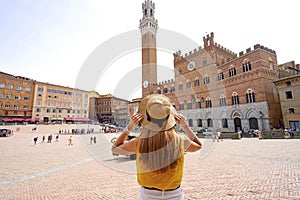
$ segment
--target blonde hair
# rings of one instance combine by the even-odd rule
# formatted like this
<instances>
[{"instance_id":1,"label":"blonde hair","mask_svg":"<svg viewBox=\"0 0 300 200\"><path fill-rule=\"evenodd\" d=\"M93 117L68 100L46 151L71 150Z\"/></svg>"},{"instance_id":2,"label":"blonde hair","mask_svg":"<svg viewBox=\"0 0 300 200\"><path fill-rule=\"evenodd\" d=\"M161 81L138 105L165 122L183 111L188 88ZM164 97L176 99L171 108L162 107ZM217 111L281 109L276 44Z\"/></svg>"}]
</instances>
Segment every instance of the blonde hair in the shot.
<instances>
[{"instance_id":1,"label":"blonde hair","mask_svg":"<svg viewBox=\"0 0 300 200\"><path fill-rule=\"evenodd\" d=\"M163 173L169 169L174 168L183 158L184 148L183 141L183 137L178 134L174 125L174 127L168 130L156 132L145 128L144 127L141 133L137 138L137 149L138 151L137 162L140 162L143 172L150 172Z\"/></svg>"}]
</instances>

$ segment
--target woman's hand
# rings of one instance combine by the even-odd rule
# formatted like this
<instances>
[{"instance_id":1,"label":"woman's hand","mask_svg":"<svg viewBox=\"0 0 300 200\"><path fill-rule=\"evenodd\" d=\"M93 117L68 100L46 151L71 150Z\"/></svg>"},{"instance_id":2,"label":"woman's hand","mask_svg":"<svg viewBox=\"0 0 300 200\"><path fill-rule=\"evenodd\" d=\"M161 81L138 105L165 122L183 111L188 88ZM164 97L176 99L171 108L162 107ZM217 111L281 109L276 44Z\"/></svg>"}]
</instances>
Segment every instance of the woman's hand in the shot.
<instances>
[{"instance_id":1,"label":"woman's hand","mask_svg":"<svg viewBox=\"0 0 300 200\"><path fill-rule=\"evenodd\" d=\"M132 131L135 127L141 123L143 119L143 115L139 113L134 114L132 115L128 124L127 127L129 130L130 131Z\"/></svg>"},{"instance_id":2,"label":"woman's hand","mask_svg":"<svg viewBox=\"0 0 300 200\"><path fill-rule=\"evenodd\" d=\"M174 117L177 123L178 124L182 127L184 128L184 127L188 126L186 117L181 114L175 114Z\"/></svg>"}]
</instances>

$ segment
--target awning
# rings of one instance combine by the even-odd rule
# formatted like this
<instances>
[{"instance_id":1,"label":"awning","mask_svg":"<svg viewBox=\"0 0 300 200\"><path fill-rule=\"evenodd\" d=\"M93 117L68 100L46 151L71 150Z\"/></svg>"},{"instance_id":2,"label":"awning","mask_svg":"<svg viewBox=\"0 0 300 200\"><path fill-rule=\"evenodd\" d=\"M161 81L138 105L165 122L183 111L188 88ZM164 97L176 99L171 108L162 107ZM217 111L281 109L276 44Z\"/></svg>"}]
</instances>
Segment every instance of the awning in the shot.
<instances>
[{"instance_id":1,"label":"awning","mask_svg":"<svg viewBox=\"0 0 300 200\"><path fill-rule=\"evenodd\" d=\"M75 121L88 122L92 120L88 118L75 118L69 117L64 119L67 121Z\"/></svg>"},{"instance_id":2,"label":"awning","mask_svg":"<svg viewBox=\"0 0 300 200\"><path fill-rule=\"evenodd\" d=\"M3 120L1 121L8 122L22 122L26 119L22 118L10 118L6 117L1 119Z\"/></svg>"}]
</instances>

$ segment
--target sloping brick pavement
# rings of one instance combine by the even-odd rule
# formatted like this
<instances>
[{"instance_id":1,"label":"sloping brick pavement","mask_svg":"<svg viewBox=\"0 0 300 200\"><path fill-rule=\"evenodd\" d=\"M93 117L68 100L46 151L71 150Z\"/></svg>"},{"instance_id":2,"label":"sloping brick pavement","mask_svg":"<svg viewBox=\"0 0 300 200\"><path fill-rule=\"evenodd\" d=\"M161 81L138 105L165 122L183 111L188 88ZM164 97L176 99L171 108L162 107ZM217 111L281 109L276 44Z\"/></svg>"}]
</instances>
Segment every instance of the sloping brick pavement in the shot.
<instances>
[{"instance_id":1,"label":"sloping brick pavement","mask_svg":"<svg viewBox=\"0 0 300 200\"><path fill-rule=\"evenodd\" d=\"M51 127L44 128L39 127L37 132L33 132L24 128L22 132L7 138L0 138L0 167L1 171L0 180L0 199L113 199L137 199L138 187L135 173L127 173L123 171L134 172L135 162L124 156L115 159L111 154L109 147L110 140L116 134L90 134L83 136L74 135L74 146L67 146L69 135L60 135L60 142L40 143L40 139L45 132L54 131ZM226 140L214 143L209 139L202 139L205 148L199 152L185 154L185 168L182 186L185 194L185 199L267 199L300 199L300 140L260 140L256 139ZM90 136L97 136L97 144L89 144ZM37 145L33 146L33 139L36 135L40 138Z\"/></svg>"}]
</instances>

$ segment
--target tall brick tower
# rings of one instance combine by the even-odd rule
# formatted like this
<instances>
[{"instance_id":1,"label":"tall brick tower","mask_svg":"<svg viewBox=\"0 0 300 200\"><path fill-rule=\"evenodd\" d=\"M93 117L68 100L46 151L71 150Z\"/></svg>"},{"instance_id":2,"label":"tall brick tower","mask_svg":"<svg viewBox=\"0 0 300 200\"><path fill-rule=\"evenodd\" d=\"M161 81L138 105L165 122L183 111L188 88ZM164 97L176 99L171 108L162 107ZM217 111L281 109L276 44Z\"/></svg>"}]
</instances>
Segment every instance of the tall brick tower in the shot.
<instances>
[{"instance_id":1,"label":"tall brick tower","mask_svg":"<svg viewBox=\"0 0 300 200\"><path fill-rule=\"evenodd\" d=\"M143 97L149 94L148 88L154 84L157 84L157 60L156 41L156 37L158 26L157 20L156 20L154 16L155 10L155 3L152 2L152 0L145 0L145 1L142 5L143 18L140 20L140 24L139 27L141 32L142 40L142 95Z\"/></svg>"}]
</instances>

